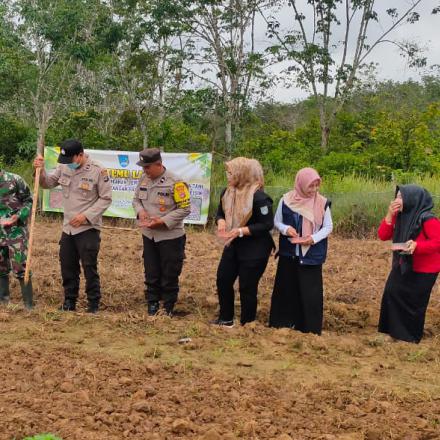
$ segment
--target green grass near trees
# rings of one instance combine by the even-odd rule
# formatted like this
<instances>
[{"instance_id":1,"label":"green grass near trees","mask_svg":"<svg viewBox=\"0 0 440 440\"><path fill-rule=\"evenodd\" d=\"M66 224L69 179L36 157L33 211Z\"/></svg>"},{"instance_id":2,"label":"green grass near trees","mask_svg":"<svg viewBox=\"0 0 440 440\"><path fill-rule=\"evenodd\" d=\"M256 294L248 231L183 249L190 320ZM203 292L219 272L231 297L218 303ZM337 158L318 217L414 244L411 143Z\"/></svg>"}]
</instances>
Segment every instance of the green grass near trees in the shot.
<instances>
[{"instance_id":1,"label":"green grass near trees","mask_svg":"<svg viewBox=\"0 0 440 440\"><path fill-rule=\"evenodd\" d=\"M435 207L435 213L440 216L440 176L436 176L405 173L396 173L393 180L374 178L353 174L342 176L334 175L324 176L321 192L332 201L332 214L336 233L344 236L361 238L371 235L385 214L388 205L394 196L396 185L400 184L411 183L419 184L429 190L433 196ZM295 172L290 173L281 173L277 176L269 175L266 180L265 191L274 199L274 211L283 194L292 189ZM215 215L221 192L225 184L223 166L218 163L214 168L211 184L211 196L210 215L211 221ZM29 162L20 161L13 165L2 165L8 170L24 176L28 183L32 184L32 169Z\"/></svg>"}]
</instances>

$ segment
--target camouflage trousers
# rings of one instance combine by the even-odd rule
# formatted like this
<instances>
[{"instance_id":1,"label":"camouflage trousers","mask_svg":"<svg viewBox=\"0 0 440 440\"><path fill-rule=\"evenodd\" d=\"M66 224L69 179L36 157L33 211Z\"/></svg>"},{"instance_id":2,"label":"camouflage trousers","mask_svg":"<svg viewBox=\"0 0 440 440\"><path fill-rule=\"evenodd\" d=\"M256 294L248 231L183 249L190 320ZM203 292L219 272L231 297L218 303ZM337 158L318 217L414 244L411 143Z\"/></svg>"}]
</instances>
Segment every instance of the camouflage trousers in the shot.
<instances>
[{"instance_id":1,"label":"camouflage trousers","mask_svg":"<svg viewBox=\"0 0 440 440\"><path fill-rule=\"evenodd\" d=\"M27 252L27 240L20 239L10 240L6 243L0 243L0 277L6 276L12 271L16 278L24 278L26 266Z\"/></svg>"}]
</instances>

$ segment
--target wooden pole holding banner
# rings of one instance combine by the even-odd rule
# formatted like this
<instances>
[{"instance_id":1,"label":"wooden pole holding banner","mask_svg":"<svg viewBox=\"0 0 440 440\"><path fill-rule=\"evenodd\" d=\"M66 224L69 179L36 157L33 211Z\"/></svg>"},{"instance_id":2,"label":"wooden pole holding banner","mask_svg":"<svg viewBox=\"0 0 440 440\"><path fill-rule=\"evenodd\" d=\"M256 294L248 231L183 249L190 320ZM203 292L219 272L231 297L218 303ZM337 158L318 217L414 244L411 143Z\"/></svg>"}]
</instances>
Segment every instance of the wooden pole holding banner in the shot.
<instances>
[{"instance_id":1,"label":"wooden pole holding banner","mask_svg":"<svg viewBox=\"0 0 440 440\"><path fill-rule=\"evenodd\" d=\"M28 251L27 255L24 281L26 285L29 283L31 263L32 261L32 255L34 236L34 231L36 215L37 208L38 204L39 194L40 180L41 168L36 168L35 173L34 185L33 200L31 215L30 225L29 230ZM44 157L44 133L40 131L37 144L37 154Z\"/></svg>"}]
</instances>

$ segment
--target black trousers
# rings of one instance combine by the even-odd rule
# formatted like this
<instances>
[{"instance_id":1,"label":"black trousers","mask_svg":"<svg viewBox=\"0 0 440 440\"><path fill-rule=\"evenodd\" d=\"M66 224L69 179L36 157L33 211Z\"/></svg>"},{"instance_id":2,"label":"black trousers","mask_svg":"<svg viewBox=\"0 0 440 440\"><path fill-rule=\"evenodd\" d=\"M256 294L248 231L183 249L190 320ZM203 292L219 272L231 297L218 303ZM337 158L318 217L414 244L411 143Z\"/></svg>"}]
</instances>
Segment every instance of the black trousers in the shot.
<instances>
[{"instance_id":1,"label":"black trousers","mask_svg":"<svg viewBox=\"0 0 440 440\"><path fill-rule=\"evenodd\" d=\"M322 331L323 311L323 290L322 265L300 265L298 258L292 258L280 256L279 258L273 293L272 295L269 326L279 328L286 327L295 329L305 333L311 332L320 335Z\"/></svg>"},{"instance_id":2,"label":"black trousers","mask_svg":"<svg viewBox=\"0 0 440 440\"><path fill-rule=\"evenodd\" d=\"M241 325L256 320L258 284L267 266L268 258L249 260L240 260L232 247L224 249L217 271L217 287L220 309L219 319L229 321L234 319L234 283L238 276L241 307Z\"/></svg>"},{"instance_id":3,"label":"black trousers","mask_svg":"<svg viewBox=\"0 0 440 440\"><path fill-rule=\"evenodd\" d=\"M86 282L86 292L89 303L99 304L101 296L100 287L100 280L97 267L97 260L100 247L100 231L94 229L90 229L81 233L74 235L70 235L63 232L60 241L60 251L59 253L61 266L61 270L65 299L76 303L78 297L80 282L80 262L83 269Z\"/></svg>"},{"instance_id":4,"label":"black trousers","mask_svg":"<svg viewBox=\"0 0 440 440\"><path fill-rule=\"evenodd\" d=\"M417 343L422 339L426 313L432 289L437 278L437 273L417 273L409 271L403 275L399 267L394 267L391 271L386 283L382 300L379 324L378 330L400 340Z\"/></svg>"},{"instance_id":5,"label":"black trousers","mask_svg":"<svg viewBox=\"0 0 440 440\"><path fill-rule=\"evenodd\" d=\"M146 300L149 302L156 302L163 300L164 304L171 306L175 304L178 298L179 286L179 277L181 273L185 256L186 235L175 239L165 240L157 242L148 238L143 235L143 244L144 248L143 255L145 275L145 286Z\"/></svg>"}]
</instances>

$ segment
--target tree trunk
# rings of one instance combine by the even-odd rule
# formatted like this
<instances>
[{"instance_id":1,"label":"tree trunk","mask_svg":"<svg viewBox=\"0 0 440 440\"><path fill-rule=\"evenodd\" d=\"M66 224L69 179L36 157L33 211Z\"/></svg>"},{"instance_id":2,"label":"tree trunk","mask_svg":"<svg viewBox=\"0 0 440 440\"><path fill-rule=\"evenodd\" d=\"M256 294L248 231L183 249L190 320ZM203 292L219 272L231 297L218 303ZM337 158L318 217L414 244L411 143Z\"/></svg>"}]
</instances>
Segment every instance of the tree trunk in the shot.
<instances>
[{"instance_id":1,"label":"tree trunk","mask_svg":"<svg viewBox=\"0 0 440 440\"><path fill-rule=\"evenodd\" d=\"M38 126L37 147L37 154L43 156L44 156L45 138L50 120L52 115L52 105L49 103L45 103L40 105L42 109L37 119Z\"/></svg>"},{"instance_id":2,"label":"tree trunk","mask_svg":"<svg viewBox=\"0 0 440 440\"><path fill-rule=\"evenodd\" d=\"M149 148L148 147L149 141L148 136L147 127L141 113L141 111L139 107L135 101L133 101L135 109L135 111L137 119L143 138L143 149Z\"/></svg>"},{"instance_id":3,"label":"tree trunk","mask_svg":"<svg viewBox=\"0 0 440 440\"><path fill-rule=\"evenodd\" d=\"M226 151L229 158L232 156L232 122L229 117L228 117L225 122L225 141Z\"/></svg>"},{"instance_id":4,"label":"tree trunk","mask_svg":"<svg viewBox=\"0 0 440 440\"><path fill-rule=\"evenodd\" d=\"M329 140L330 132L330 127L326 125L322 125L321 128L321 148L323 152L327 152Z\"/></svg>"}]
</instances>

